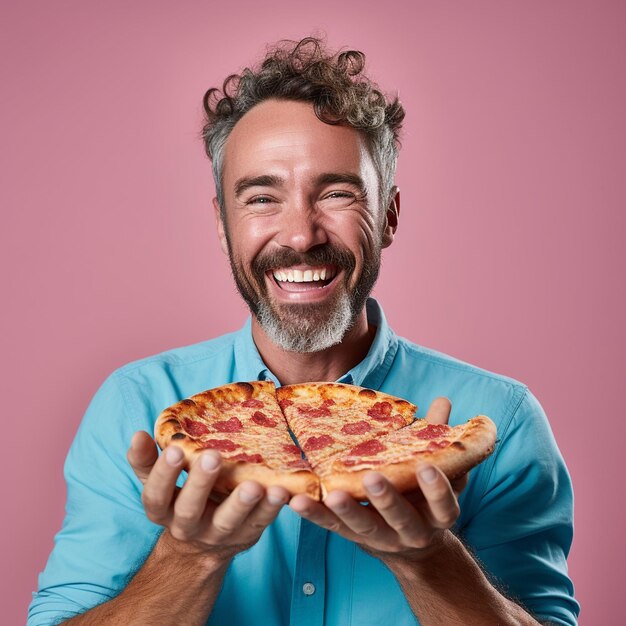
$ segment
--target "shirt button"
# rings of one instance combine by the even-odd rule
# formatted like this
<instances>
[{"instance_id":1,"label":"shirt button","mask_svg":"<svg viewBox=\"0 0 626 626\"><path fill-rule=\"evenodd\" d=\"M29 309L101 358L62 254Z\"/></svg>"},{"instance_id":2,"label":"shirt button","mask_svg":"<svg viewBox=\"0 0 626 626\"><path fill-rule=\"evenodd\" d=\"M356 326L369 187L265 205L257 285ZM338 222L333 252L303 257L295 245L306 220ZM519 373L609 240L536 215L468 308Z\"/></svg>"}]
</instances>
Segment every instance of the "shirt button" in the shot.
<instances>
[{"instance_id":1,"label":"shirt button","mask_svg":"<svg viewBox=\"0 0 626 626\"><path fill-rule=\"evenodd\" d=\"M315 588L314 584L313 584L309 582L303 584L302 590L305 595L309 596L314 594L316 589Z\"/></svg>"}]
</instances>

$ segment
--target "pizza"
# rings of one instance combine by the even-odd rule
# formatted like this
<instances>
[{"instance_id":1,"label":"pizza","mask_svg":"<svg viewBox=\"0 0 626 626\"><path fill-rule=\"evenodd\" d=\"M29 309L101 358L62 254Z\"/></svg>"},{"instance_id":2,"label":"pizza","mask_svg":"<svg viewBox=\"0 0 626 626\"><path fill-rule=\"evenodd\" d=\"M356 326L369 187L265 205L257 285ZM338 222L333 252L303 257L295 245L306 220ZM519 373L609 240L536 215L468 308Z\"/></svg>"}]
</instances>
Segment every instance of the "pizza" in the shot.
<instances>
[{"instance_id":1,"label":"pizza","mask_svg":"<svg viewBox=\"0 0 626 626\"><path fill-rule=\"evenodd\" d=\"M284 386L277 389L271 380L233 383L199 393L166 409L158 416L155 426L155 439L162 449L171 444L179 446L184 452L184 468L189 469L195 458L208 449L218 450L224 460L214 488L218 493L227 494L239 483L248 479L255 480L264 486L281 485L292 494L304 493L318 500L334 489L345 490L358 500L368 500L362 485L362 475L371 470L381 471L401 493L418 487L415 470L417 463L426 462L437 466L451 479L463 474L490 455L495 445L496 427L487 416L477 416L458 426L433 424L422 418L413 418L418 407L405 400L378 391L340 383L309 383Z\"/></svg>"},{"instance_id":2,"label":"pizza","mask_svg":"<svg viewBox=\"0 0 626 626\"><path fill-rule=\"evenodd\" d=\"M416 462L434 464L451 480L465 473L485 459L493 450L496 437L496 426L487 416L479 415L458 426L430 423L424 419L417 419L410 425L381 438L370 438L319 465L315 469L326 491L337 489L348 491L354 497L360 499L367 497L362 485L363 474L374 470L382 472L398 491L403 492L417 489Z\"/></svg>"},{"instance_id":3,"label":"pizza","mask_svg":"<svg viewBox=\"0 0 626 626\"><path fill-rule=\"evenodd\" d=\"M277 399L289 426L296 437L306 457L312 465L316 466L328 458L344 451L364 440L381 437L396 429L406 426L413 421L417 407L407 401L373 390L346 384L334 383L309 383L284 386L276 390Z\"/></svg>"},{"instance_id":4,"label":"pizza","mask_svg":"<svg viewBox=\"0 0 626 626\"><path fill-rule=\"evenodd\" d=\"M234 383L199 393L166 409L159 415L155 427L155 438L162 450L172 442L184 451L184 465L188 470L195 458L208 448L219 451L224 461L215 486L216 491L227 494L238 484L247 479L255 480L267 487L279 484L292 493L306 493L315 498L319 497L319 481L292 438L276 398L274 382L269 381L255 381Z\"/></svg>"}]
</instances>

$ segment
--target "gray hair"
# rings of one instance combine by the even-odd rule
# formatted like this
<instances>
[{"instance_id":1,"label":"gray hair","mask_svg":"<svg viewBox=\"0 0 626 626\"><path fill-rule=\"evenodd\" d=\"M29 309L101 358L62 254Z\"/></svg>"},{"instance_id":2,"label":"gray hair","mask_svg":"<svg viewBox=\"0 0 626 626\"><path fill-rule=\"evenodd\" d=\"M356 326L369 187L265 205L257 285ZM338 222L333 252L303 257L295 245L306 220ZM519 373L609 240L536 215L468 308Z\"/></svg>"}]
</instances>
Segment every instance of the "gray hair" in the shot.
<instances>
[{"instance_id":1,"label":"gray hair","mask_svg":"<svg viewBox=\"0 0 626 626\"><path fill-rule=\"evenodd\" d=\"M381 205L385 207L391 199L391 192L394 182L399 144L399 134L405 114L397 96L389 102L375 84L363 74L365 56L362 52L351 50L339 53L328 53L320 39L308 37L298 42L284 40L270 49L258 69L245 68L241 74L233 74L226 78L221 89L211 88L205 94L203 100L205 119L202 136L207 154L211 160L218 202L224 218L223 167L224 146L235 124L251 109L264 100L277 99L311 102L318 119L329 124L346 124L364 133L378 173Z\"/></svg>"}]
</instances>

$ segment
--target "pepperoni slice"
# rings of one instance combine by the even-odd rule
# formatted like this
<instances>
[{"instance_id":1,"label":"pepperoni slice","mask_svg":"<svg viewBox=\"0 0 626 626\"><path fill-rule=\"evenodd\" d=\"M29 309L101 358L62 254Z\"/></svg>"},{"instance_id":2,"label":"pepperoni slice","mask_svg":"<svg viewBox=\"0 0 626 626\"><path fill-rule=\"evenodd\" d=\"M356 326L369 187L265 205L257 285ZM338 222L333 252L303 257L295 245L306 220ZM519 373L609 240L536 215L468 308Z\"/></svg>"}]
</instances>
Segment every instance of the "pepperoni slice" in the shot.
<instances>
[{"instance_id":1,"label":"pepperoni slice","mask_svg":"<svg viewBox=\"0 0 626 626\"><path fill-rule=\"evenodd\" d=\"M280 398L282 399L278 400L280 408L283 409L284 409L289 406L293 405L293 401L290 400L285 398L284 399Z\"/></svg>"},{"instance_id":2,"label":"pepperoni slice","mask_svg":"<svg viewBox=\"0 0 626 626\"><path fill-rule=\"evenodd\" d=\"M242 461L252 463L263 463L264 460L261 454L254 454L240 453L236 455L229 458L229 460Z\"/></svg>"},{"instance_id":3,"label":"pepperoni slice","mask_svg":"<svg viewBox=\"0 0 626 626\"><path fill-rule=\"evenodd\" d=\"M429 451L433 451L444 448L450 445L450 442L446 440L436 441L437 440L433 440L428 443L427 450Z\"/></svg>"},{"instance_id":4,"label":"pepperoni slice","mask_svg":"<svg viewBox=\"0 0 626 626\"><path fill-rule=\"evenodd\" d=\"M242 406L248 408L263 408L265 404L261 401L254 398L250 398L242 403Z\"/></svg>"},{"instance_id":5,"label":"pepperoni slice","mask_svg":"<svg viewBox=\"0 0 626 626\"><path fill-rule=\"evenodd\" d=\"M188 434L193 437L199 437L203 435L209 434L209 429L204 423L186 418L185 417L183 427Z\"/></svg>"},{"instance_id":6,"label":"pepperoni slice","mask_svg":"<svg viewBox=\"0 0 626 626\"><path fill-rule=\"evenodd\" d=\"M399 429L407 425L407 423L401 415L397 414L392 417L391 425L392 424L394 425Z\"/></svg>"},{"instance_id":7,"label":"pepperoni slice","mask_svg":"<svg viewBox=\"0 0 626 626\"><path fill-rule=\"evenodd\" d=\"M322 435L318 437L313 436L308 439L304 445L304 449L308 451L313 450L319 450L324 448L332 444L334 440L331 436L327 435Z\"/></svg>"},{"instance_id":8,"label":"pepperoni slice","mask_svg":"<svg viewBox=\"0 0 626 626\"><path fill-rule=\"evenodd\" d=\"M392 405L388 402L385 401L381 402L377 402L368 410L367 414L373 419L380 421L386 421L391 419Z\"/></svg>"},{"instance_id":9,"label":"pepperoni slice","mask_svg":"<svg viewBox=\"0 0 626 626\"><path fill-rule=\"evenodd\" d=\"M332 399L325 399L322 406L327 407L335 405L337 403Z\"/></svg>"},{"instance_id":10,"label":"pepperoni slice","mask_svg":"<svg viewBox=\"0 0 626 626\"><path fill-rule=\"evenodd\" d=\"M228 420L213 423L215 428L218 432L238 432L242 430L243 426L240 420L236 417L233 417Z\"/></svg>"},{"instance_id":11,"label":"pepperoni slice","mask_svg":"<svg viewBox=\"0 0 626 626\"><path fill-rule=\"evenodd\" d=\"M444 437L450 434L451 429L448 425L444 424L428 424L427 426L415 432L415 437L422 439L434 439L440 437Z\"/></svg>"},{"instance_id":12,"label":"pepperoni slice","mask_svg":"<svg viewBox=\"0 0 626 626\"><path fill-rule=\"evenodd\" d=\"M261 426L268 427L274 427L278 424L276 421L268 417L263 413L257 410L252 417L252 421Z\"/></svg>"},{"instance_id":13,"label":"pepperoni slice","mask_svg":"<svg viewBox=\"0 0 626 626\"><path fill-rule=\"evenodd\" d=\"M230 440L211 439L207 439L202 442L202 448L208 448L217 450L221 452L231 452L235 450L239 446Z\"/></svg>"},{"instance_id":14,"label":"pepperoni slice","mask_svg":"<svg viewBox=\"0 0 626 626\"><path fill-rule=\"evenodd\" d=\"M289 454L296 455L299 457L301 456L301 452L299 448L294 444L284 444L282 447L284 452Z\"/></svg>"},{"instance_id":15,"label":"pepperoni slice","mask_svg":"<svg viewBox=\"0 0 626 626\"><path fill-rule=\"evenodd\" d=\"M379 453L385 450L387 448L380 441L376 439L372 439L359 444L352 449L349 454L352 456L365 456L374 455Z\"/></svg>"},{"instance_id":16,"label":"pepperoni slice","mask_svg":"<svg viewBox=\"0 0 626 626\"><path fill-rule=\"evenodd\" d=\"M311 418L330 417L331 413L327 406L315 407L310 407L302 406L297 408L300 413L306 417Z\"/></svg>"},{"instance_id":17,"label":"pepperoni slice","mask_svg":"<svg viewBox=\"0 0 626 626\"><path fill-rule=\"evenodd\" d=\"M356 422L346 424L341 428L341 432L347 434L352 435L363 434L372 429L371 424L364 420Z\"/></svg>"}]
</instances>

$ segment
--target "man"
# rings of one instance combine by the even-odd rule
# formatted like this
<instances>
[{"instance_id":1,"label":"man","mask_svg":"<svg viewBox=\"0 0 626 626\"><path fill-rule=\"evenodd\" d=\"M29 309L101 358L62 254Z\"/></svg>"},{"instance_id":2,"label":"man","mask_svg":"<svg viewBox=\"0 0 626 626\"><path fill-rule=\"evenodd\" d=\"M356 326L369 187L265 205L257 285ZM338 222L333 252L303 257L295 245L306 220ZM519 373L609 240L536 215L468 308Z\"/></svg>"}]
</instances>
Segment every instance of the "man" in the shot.
<instances>
[{"instance_id":1,"label":"man","mask_svg":"<svg viewBox=\"0 0 626 626\"><path fill-rule=\"evenodd\" d=\"M564 562L571 540L571 485L541 408L525 386L408 343L391 332L377 303L367 298L378 276L381 250L393 243L401 201L394 180L398 132L405 113L397 100L389 103L362 74L364 56L354 51L331 56L316 39L308 39L276 47L256 71L248 70L205 96L207 119L204 135L216 182L215 210L220 243L229 257L237 287L253 313L250 321L237 333L132 364L113 374L94 397L65 464L68 487L67 516L30 608L30 626L69 619L68 624L480 624L575 624L578 611ZM186 480L181 475L182 452L172 445L159 457L151 435L156 415L168 405L204 389L238 380L271 379L278 384L335 380L375 388L429 407L428 420L458 422L478 413L490 414L499 427L497 451L465 480L453 486L435 466L416 466L422 498L402 496L376 471L362 479L372 505L363 506L342 492L330 492L322 504L247 480L219 504L210 495L221 464L218 452L206 451L191 468ZM127 463L123 454L132 437Z\"/></svg>"}]
</instances>

